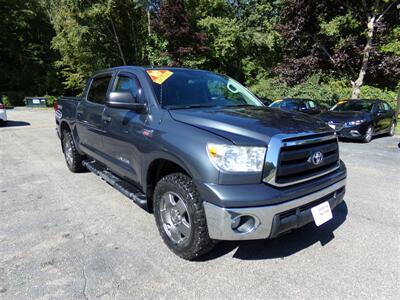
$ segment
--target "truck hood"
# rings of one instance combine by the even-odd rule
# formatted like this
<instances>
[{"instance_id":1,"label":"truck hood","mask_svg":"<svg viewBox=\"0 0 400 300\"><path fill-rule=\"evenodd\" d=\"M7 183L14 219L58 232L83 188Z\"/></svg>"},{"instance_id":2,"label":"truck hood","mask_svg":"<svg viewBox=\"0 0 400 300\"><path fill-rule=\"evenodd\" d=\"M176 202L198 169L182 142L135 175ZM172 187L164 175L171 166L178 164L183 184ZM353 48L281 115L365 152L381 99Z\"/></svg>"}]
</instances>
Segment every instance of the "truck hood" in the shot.
<instances>
[{"instance_id":1,"label":"truck hood","mask_svg":"<svg viewBox=\"0 0 400 300\"><path fill-rule=\"evenodd\" d=\"M319 117L322 121L327 122L331 121L337 123L335 122L340 123L357 120L363 120L367 118L368 114L368 113L364 112L354 111L346 111L342 112L336 111L328 111L319 115Z\"/></svg>"},{"instance_id":2,"label":"truck hood","mask_svg":"<svg viewBox=\"0 0 400 300\"><path fill-rule=\"evenodd\" d=\"M253 145L268 144L271 137L277 134L297 134L301 133L308 134L327 132L332 131L325 123L314 117L309 116L305 114L292 112L285 112L278 109L262 107L250 107L198 108L179 110L170 110L170 114L174 120L194 126L208 131L228 139L235 144L246 145Z\"/></svg>"}]
</instances>

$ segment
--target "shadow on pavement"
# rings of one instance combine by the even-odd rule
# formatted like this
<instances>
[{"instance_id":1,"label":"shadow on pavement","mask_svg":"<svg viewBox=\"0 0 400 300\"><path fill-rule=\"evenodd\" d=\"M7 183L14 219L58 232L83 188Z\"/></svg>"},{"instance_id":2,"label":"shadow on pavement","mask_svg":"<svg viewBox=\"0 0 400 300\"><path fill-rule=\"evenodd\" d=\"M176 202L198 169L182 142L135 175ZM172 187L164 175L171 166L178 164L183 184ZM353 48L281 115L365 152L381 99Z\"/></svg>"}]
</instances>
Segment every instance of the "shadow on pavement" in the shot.
<instances>
[{"instance_id":1,"label":"shadow on pavement","mask_svg":"<svg viewBox=\"0 0 400 300\"><path fill-rule=\"evenodd\" d=\"M335 237L333 233L346 219L348 212L346 203L344 201L333 210L333 218L325 224L318 228L313 222L307 225L294 231L274 239L270 239L249 241L222 241L209 253L199 258L199 261L206 261L215 259L228 253L237 248L233 256L235 258L245 260L255 260L281 258L287 257L296 253L318 242L323 246L332 241Z\"/></svg>"},{"instance_id":2,"label":"shadow on pavement","mask_svg":"<svg viewBox=\"0 0 400 300\"><path fill-rule=\"evenodd\" d=\"M32 125L28 122L22 121L15 121L9 120L8 119L7 124L6 124L1 127L16 127L28 126Z\"/></svg>"}]
</instances>

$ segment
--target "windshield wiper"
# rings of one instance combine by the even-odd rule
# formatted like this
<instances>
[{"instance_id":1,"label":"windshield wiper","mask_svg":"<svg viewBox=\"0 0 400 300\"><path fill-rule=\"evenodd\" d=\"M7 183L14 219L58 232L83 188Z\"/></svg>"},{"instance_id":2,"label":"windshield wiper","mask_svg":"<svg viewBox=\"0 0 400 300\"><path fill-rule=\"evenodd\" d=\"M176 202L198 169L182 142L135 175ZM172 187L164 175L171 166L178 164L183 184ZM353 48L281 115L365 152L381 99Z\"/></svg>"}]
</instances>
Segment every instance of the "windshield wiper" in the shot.
<instances>
[{"instance_id":1,"label":"windshield wiper","mask_svg":"<svg viewBox=\"0 0 400 300\"><path fill-rule=\"evenodd\" d=\"M245 104L233 104L231 105L227 105L224 107L242 107L253 106L255 105Z\"/></svg>"}]
</instances>

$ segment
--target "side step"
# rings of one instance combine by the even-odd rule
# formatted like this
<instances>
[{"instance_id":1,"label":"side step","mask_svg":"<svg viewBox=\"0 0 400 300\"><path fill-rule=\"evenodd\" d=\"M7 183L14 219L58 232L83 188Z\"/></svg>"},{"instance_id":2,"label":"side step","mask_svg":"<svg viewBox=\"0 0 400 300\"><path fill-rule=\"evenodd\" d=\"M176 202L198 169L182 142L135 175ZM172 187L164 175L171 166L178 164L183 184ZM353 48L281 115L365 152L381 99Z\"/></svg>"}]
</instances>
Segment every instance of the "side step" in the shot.
<instances>
[{"instance_id":1,"label":"side step","mask_svg":"<svg viewBox=\"0 0 400 300\"><path fill-rule=\"evenodd\" d=\"M83 166L93 173L99 176L109 184L134 202L141 207L146 210L148 210L147 204L147 200L146 195L140 192L138 188L131 184L123 180L115 175L105 167L93 160L91 161L86 160L82 162Z\"/></svg>"}]
</instances>

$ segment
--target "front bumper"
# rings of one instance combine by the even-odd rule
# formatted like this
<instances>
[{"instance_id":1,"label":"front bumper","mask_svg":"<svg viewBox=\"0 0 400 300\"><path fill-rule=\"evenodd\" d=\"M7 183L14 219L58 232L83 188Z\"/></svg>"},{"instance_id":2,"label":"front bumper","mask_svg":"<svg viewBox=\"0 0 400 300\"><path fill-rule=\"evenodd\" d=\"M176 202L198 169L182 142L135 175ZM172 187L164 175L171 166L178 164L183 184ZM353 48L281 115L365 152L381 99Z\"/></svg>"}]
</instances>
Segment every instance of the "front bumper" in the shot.
<instances>
[{"instance_id":1,"label":"front bumper","mask_svg":"<svg viewBox=\"0 0 400 300\"><path fill-rule=\"evenodd\" d=\"M312 193L289 201L277 204L265 206L232 208L223 208L205 201L204 204L209 234L212 239L223 240L247 240L271 238L275 237L282 233L302 226L312 221L311 208L323 202L328 201L332 210L343 200L345 189L346 179L342 179L334 184ZM254 220L254 225L249 231L244 233L238 232L232 229L232 221L239 216L251 216Z\"/></svg>"},{"instance_id":2,"label":"front bumper","mask_svg":"<svg viewBox=\"0 0 400 300\"><path fill-rule=\"evenodd\" d=\"M359 125L348 127L344 127L340 130L336 131L337 136L340 138L359 139L363 138L365 135L369 124L365 122Z\"/></svg>"}]
</instances>

